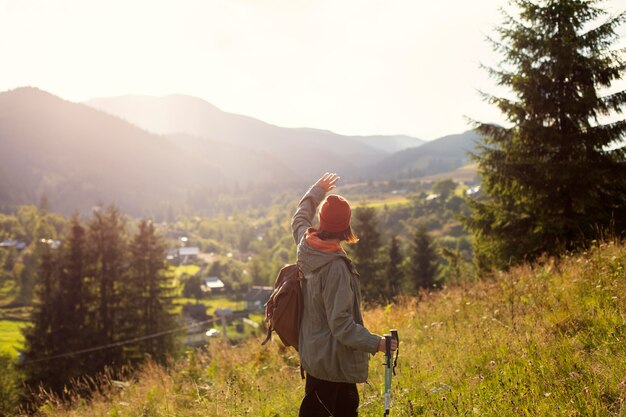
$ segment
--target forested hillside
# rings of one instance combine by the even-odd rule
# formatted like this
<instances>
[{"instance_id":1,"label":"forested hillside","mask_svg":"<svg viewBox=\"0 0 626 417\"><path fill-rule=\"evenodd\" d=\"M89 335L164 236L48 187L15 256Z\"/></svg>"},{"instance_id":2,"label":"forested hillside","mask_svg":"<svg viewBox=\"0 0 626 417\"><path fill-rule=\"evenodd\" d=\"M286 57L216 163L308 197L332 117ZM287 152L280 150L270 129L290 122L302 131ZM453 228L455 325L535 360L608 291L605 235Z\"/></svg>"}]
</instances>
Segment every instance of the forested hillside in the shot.
<instances>
[{"instance_id":1,"label":"forested hillside","mask_svg":"<svg viewBox=\"0 0 626 417\"><path fill-rule=\"evenodd\" d=\"M344 136L317 129L284 129L244 116L225 113L200 99L184 96L173 96L160 99L135 96L93 101L89 104L122 117L115 117L86 105L69 102L37 88L20 88L0 94L0 211L14 212L19 205L36 204L45 194L51 211L68 214L75 210L83 213L99 203L113 203L135 216L148 215L163 219L169 213L195 212L210 215L265 202L264 194L275 193L277 185L287 190L294 184L300 187L324 171L340 171L345 183L382 178L412 178L455 169L467 163L466 145L446 140L434 147L446 147L446 152L418 157L420 169L406 169L406 157L395 157L395 153L412 146L410 160L423 142L407 136ZM389 169L373 168L375 163L393 167Z\"/></svg>"},{"instance_id":2,"label":"forested hillside","mask_svg":"<svg viewBox=\"0 0 626 417\"><path fill-rule=\"evenodd\" d=\"M166 135L182 133L273 155L297 173L301 171L303 175L318 174L307 167L303 167L295 162L294 155L307 155L323 165L326 159L331 166L344 166L346 174L354 175L353 168L366 166L382 159L389 154L408 148L420 146L424 141L404 135L390 136L345 136L324 130L309 128L285 128L269 124L251 117L225 112L198 98L180 95L162 97L126 96L88 100L85 104L125 119L148 131Z\"/></svg>"},{"instance_id":3,"label":"forested hillside","mask_svg":"<svg viewBox=\"0 0 626 417\"><path fill-rule=\"evenodd\" d=\"M119 119L82 105L69 102L35 88L23 88L0 94L0 210L11 211L21 204L37 203L43 195L47 196L49 208L67 214L74 210L85 211L99 203L116 202L123 210L138 213L157 212L179 202L186 202L190 191L203 187L217 186L225 180L214 164L181 150L163 137L149 133Z\"/></svg>"},{"instance_id":4,"label":"forested hillside","mask_svg":"<svg viewBox=\"0 0 626 417\"><path fill-rule=\"evenodd\" d=\"M412 148L400 151L373 165L370 169L371 175L382 178L414 178L451 171L467 164L469 160L469 154L475 151L480 135L472 129L461 134L445 136L434 141L426 143L418 148Z\"/></svg>"}]
</instances>

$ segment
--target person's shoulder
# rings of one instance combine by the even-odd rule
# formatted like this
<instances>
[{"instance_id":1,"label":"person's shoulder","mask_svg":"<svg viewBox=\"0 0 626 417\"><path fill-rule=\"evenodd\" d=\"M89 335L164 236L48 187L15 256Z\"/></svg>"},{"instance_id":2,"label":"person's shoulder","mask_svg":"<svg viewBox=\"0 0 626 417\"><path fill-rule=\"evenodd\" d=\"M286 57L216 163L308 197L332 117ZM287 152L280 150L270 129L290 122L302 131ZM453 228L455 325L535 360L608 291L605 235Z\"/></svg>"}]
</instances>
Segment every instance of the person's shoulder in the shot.
<instances>
[{"instance_id":1,"label":"person's shoulder","mask_svg":"<svg viewBox=\"0 0 626 417\"><path fill-rule=\"evenodd\" d=\"M346 256L338 256L331 261L330 265L331 269L338 270L347 273L357 274L356 269L353 262Z\"/></svg>"}]
</instances>

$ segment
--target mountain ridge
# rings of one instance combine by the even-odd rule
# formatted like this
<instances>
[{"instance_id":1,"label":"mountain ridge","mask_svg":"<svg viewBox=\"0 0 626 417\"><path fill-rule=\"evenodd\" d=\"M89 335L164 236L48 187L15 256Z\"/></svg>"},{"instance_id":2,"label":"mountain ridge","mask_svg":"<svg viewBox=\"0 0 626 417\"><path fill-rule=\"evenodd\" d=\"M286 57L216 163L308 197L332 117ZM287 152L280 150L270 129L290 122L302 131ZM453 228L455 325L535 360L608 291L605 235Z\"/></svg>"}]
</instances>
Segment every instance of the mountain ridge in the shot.
<instances>
[{"instance_id":1,"label":"mountain ridge","mask_svg":"<svg viewBox=\"0 0 626 417\"><path fill-rule=\"evenodd\" d=\"M147 132L118 118L81 104L67 101L50 93L31 87L0 93L0 154L3 169L11 173L5 179L0 200L2 206L36 202L43 193L63 212L88 209L99 202L116 202L130 212L140 212L143 205L157 206L168 201L185 198L185 190L177 184L185 183L187 188L194 188L221 180L219 171L213 166L179 149L164 137Z\"/></svg>"},{"instance_id":2,"label":"mountain ridge","mask_svg":"<svg viewBox=\"0 0 626 417\"><path fill-rule=\"evenodd\" d=\"M385 156L372 154L373 149L390 153L410 146L394 144L397 142L410 143L415 146L423 144L423 140L405 135L376 135L360 136L341 135L329 130L305 127L291 128L283 127L262 121L253 117L223 111L216 106L202 99L186 95L176 94L161 97L136 95L130 95L86 100L85 104L126 119L149 131L161 134L185 133L212 139L220 139L212 136L219 136L221 131L231 142L244 143L250 146L256 145L239 136L255 128L259 138L254 139L273 149L272 139L281 139L280 145L288 145L296 141L307 141L317 148L328 147L330 142L335 141L333 145L339 147L334 151L343 156L349 155L357 148L363 148L354 153L366 155L365 164L372 158ZM395 143L389 144L383 143L388 139ZM237 126L238 131L234 131L233 126Z\"/></svg>"},{"instance_id":3,"label":"mountain ridge","mask_svg":"<svg viewBox=\"0 0 626 417\"><path fill-rule=\"evenodd\" d=\"M481 136L474 130L469 130L462 133L449 135L428 142L417 148L410 148L393 154L369 168L372 175L383 178L410 178L436 174L457 169L469 163L469 153L476 151L476 145Z\"/></svg>"},{"instance_id":4,"label":"mountain ridge","mask_svg":"<svg viewBox=\"0 0 626 417\"><path fill-rule=\"evenodd\" d=\"M390 138L412 141L405 135L348 137L313 128L279 128L242 115L229 115L224 119L221 110L207 102L188 96L174 95L185 103L200 103L201 107L186 115L188 124L200 120L192 131L163 134L146 131L137 118L114 115L84 104L72 102L31 86L0 92L0 211L11 210L21 204L36 203L44 193L55 210L66 213L87 210L99 203L114 203L127 212L134 214L161 212L172 206L187 207L205 207L211 204L215 190L237 190L239 185L264 184L269 190L280 184L309 182L325 171L340 172L346 183L359 180L406 177L437 173L464 165L465 160L459 154L459 141L465 135L455 135L439 144L435 141L394 153L374 148L357 140L382 141ZM170 118L145 111L145 115L162 131L181 124L179 116L189 109L183 106ZM213 111L225 133L213 133L207 111ZM453 147L455 151L435 151L439 147ZM425 166L416 171L414 166L417 161ZM244 120L244 125L233 124L233 120ZM161 125L157 126L153 120L161 118ZM262 190L246 189L262 195ZM258 136L254 126L261 127ZM275 135L266 140L268 132ZM130 96L145 100L145 96ZM291 135L298 132L298 140Z\"/></svg>"}]
</instances>

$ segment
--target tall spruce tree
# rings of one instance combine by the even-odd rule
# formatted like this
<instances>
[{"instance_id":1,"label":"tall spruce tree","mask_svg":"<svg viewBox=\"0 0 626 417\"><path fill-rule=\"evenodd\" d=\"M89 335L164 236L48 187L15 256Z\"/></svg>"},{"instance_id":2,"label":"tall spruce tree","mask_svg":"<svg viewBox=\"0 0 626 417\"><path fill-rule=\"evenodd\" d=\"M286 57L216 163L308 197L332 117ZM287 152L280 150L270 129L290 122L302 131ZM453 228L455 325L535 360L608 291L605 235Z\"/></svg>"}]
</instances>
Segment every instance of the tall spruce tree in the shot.
<instances>
[{"instance_id":1,"label":"tall spruce tree","mask_svg":"<svg viewBox=\"0 0 626 417\"><path fill-rule=\"evenodd\" d=\"M54 332L57 328L54 305L56 298L56 292L59 286L55 260L47 244L41 251L36 277L35 294L31 316L31 325L25 327L22 332L24 336L23 362L21 366L25 376L26 385L34 392L40 384L49 387L47 381L51 380L55 372L48 361L41 361L42 358L50 357L61 353L62 347Z\"/></svg>"},{"instance_id":2,"label":"tall spruce tree","mask_svg":"<svg viewBox=\"0 0 626 417\"><path fill-rule=\"evenodd\" d=\"M173 301L174 295L171 280L165 273L165 263L164 259L165 245L162 239L157 233L152 222L142 220L130 246L131 253L129 286L126 292L125 303L135 307L134 314L126 316L126 328L131 328L136 337L147 337L136 345L133 353L137 356L128 359L141 360L146 355L161 363L165 363L168 357L173 353L176 346L173 333L167 332L175 327L173 316ZM156 338L151 336L162 334Z\"/></svg>"},{"instance_id":3,"label":"tall spruce tree","mask_svg":"<svg viewBox=\"0 0 626 417\"><path fill-rule=\"evenodd\" d=\"M48 249L43 248L37 279L36 291L37 299L32 315L32 325L25 330L25 340L23 369L25 373L27 385L34 391L40 386L61 395L64 389L71 381L84 375L87 360L84 356L72 354L91 346L93 334L89 329L88 316L89 290L85 279L87 271L85 238L86 232L75 214L70 221L70 229L61 248L59 253L53 253Z\"/></svg>"},{"instance_id":4,"label":"tall spruce tree","mask_svg":"<svg viewBox=\"0 0 626 417\"><path fill-rule=\"evenodd\" d=\"M81 377L93 376L110 366L114 370L125 364L140 362L148 354L163 363L174 348L174 336L168 331L175 327L172 318L172 287L165 273L164 244L151 223L141 221L137 233L129 247L124 221L115 206L106 210L95 212L86 229L74 215L58 252L45 243L37 251L39 258L36 289L36 300L31 317L32 325L24 329L25 341L21 368L25 375L25 382L36 395L40 386L64 396L64 388Z\"/></svg>"},{"instance_id":5,"label":"tall spruce tree","mask_svg":"<svg viewBox=\"0 0 626 417\"><path fill-rule=\"evenodd\" d=\"M124 363L123 347L114 345L127 337L120 324L125 311L121 303L121 288L127 278L128 260L128 246L125 221L116 206L110 206L105 209L95 210L88 224L90 272L95 299L91 306L90 313L93 319L92 328L94 332L93 344L97 346L104 346L111 345L110 348L99 350L91 355L89 373L94 373L102 370L105 366L120 365Z\"/></svg>"},{"instance_id":6,"label":"tall spruce tree","mask_svg":"<svg viewBox=\"0 0 626 417\"><path fill-rule=\"evenodd\" d=\"M387 265L385 273L387 291L386 292L386 297L388 301L395 301L395 300L401 289L403 276L401 267L402 261L402 257L397 236L393 235L391 239L388 254Z\"/></svg>"},{"instance_id":7,"label":"tall spruce tree","mask_svg":"<svg viewBox=\"0 0 626 417\"><path fill-rule=\"evenodd\" d=\"M377 229L376 210L370 207L359 207L355 209L353 214L354 220L353 224L355 232L359 240L354 246L353 253L353 257L360 275L360 279L363 296L366 301L372 303L380 303L385 301L386 285L381 267L381 251L380 234Z\"/></svg>"},{"instance_id":8,"label":"tall spruce tree","mask_svg":"<svg viewBox=\"0 0 626 417\"><path fill-rule=\"evenodd\" d=\"M617 38L615 30L624 20L625 14L598 21L607 14L596 6L597 1L573 0L547 0L541 1L513 0L519 11L519 17L505 15L504 22L497 30L501 41L492 41L495 50L504 55L500 67L488 69L499 85L507 87L513 92L514 98L486 96L487 100L499 108L513 127L507 128L490 124L478 124L478 129L485 137L474 158L478 165L487 199L470 203L474 212L465 220L477 240L476 253L483 266L500 266L579 247L606 230L619 234L626 232L626 147L615 147L626 132L626 122L623 118L602 124L602 117L620 115L626 100L626 91L602 95L614 82L622 77L626 66L620 54L609 49Z\"/></svg>"},{"instance_id":9,"label":"tall spruce tree","mask_svg":"<svg viewBox=\"0 0 626 417\"><path fill-rule=\"evenodd\" d=\"M410 258L409 274L416 290L419 290L420 288L431 289L435 287L437 283L437 277L438 269L436 249L433 241L424 225L419 225L414 236L412 248L412 254Z\"/></svg>"}]
</instances>

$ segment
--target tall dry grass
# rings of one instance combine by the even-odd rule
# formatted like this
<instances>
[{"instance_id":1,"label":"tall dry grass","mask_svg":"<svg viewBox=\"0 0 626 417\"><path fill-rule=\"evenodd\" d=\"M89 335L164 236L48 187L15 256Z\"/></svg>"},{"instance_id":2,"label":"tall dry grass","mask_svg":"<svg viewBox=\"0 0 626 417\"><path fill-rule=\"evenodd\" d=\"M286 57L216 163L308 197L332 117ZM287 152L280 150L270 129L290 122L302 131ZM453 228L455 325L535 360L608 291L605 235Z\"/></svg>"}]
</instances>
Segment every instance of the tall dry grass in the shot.
<instances>
[{"instance_id":1,"label":"tall dry grass","mask_svg":"<svg viewBox=\"0 0 626 417\"><path fill-rule=\"evenodd\" d=\"M365 313L366 324L373 331L381 333L397 327L401 340L398 372L393 381L394 400L391 414L397 416L626 416L626 246L607 242L576 256L566 257L559 261L549 260L535 266L525 265L482 281L405 299L395 305L370 310ZM294 351L282 348L277 344L261 347L257 339L233 347L213 341L204 352L191 353L167 369L151 364L144 366L131 380L107 382L89 401L76 397L70 407L50 401L39 410L41 416L221 416L296 416L304 387L298 372L298 358ZM361 416L382 416L383 357L379 354L371 359L369 384L361 385Z\"/></svg>"}]
</instances>

